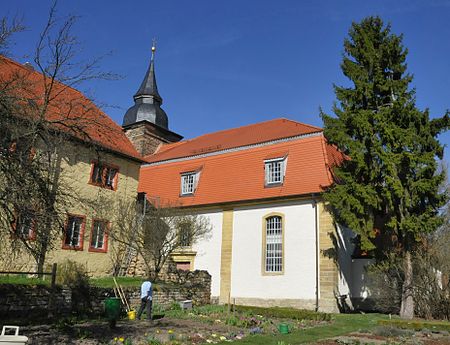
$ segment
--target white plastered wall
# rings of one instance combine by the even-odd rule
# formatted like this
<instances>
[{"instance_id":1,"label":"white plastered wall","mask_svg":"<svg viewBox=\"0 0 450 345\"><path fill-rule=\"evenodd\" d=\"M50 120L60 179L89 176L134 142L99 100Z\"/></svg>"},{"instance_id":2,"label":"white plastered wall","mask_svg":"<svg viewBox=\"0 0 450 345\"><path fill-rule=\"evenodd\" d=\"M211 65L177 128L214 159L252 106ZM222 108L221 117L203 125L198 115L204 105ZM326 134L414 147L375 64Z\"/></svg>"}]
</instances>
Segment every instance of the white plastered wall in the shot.
<instances>
[{"instance_id":1,"label":"white plastered wall","mask_svg":"<svg viewBox=\"0 0 450 345\"><path fill-rule=\"evenodd\" d=\"M260 206L235 208L234 213L233 245L232 258L231 296L238 298L283 299L315 299L315 211L311 201L300 201L288 204L283 203ZM263 235L263 218L273 212L284 214L284 227L285 231L284 238L284 273L280 275L262 275Z\"/></svg>"},{"instance_id":2,"label":"white plastered wall","mask_svg":"<svg viewBox=\"0 0 450 345\"><path fill-rule=\"evenodd\" d=\"M193 245L193 250L197 252L194 262L194 269L203 270L207 270L212 277L211 284L211 297L217 297L220 293L220 276L221 254L222 230L222 210L211 212L205 212L199 213L208 219L212 228L210 235Z\"/></svg>"},{"instance_id":3,"label":"white plastered wall","mask_svg":"<svg viewBox=\"0 0 450 345\"><path fill-rule=\"evenodd\" d=\"M338 239L337 244L339 267L339 293L342 295L347 295L352 298L358 298L364 300L371 296L369 279L366 271L366 267L371 264L374 260L362 258L351 258L355 248L353 240L356 236L354 232L344 226L338 225L337 229Z\"/></svg>"}]
</instances>

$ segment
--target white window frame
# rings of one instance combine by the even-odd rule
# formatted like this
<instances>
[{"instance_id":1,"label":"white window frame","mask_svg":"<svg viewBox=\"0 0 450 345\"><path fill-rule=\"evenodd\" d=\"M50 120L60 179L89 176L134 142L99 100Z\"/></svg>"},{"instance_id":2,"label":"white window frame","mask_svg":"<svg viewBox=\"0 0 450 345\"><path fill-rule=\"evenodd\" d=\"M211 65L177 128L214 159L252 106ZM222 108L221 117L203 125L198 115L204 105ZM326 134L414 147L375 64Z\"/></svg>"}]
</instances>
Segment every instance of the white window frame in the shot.
<instances>
[{"instance_id":1,"label":"white window frame","mask_svg":"<svg viewBox=\"0 0 450 345\"><path fill-rule=\"evenodd\" d=\"M180 188L181 192L181 195L192 195L194 194L197 187L199 178L200 172L187 172L181 174L181 184Z\"/></svg>"},{"instance_id":2,"label":"white window frame","mask_svg":"<svg viewBox=\"0 0 450 345\"><path fill-rule=\"evenodd\" d=\"M90 241L90 248L101 250L105 249L106 239L106 234L108 226L108 222L107 221L95 219L94 221L93 219L92 231L92 235ZM100 238L101 240L101 246L99 246ZM101 237L98 235L101 233Z\"/></svg>"},{"instance_id":3,"label":"white window frame","mask_svg":"<svg viewBox=\"0 0 450 345\"><path fill-rule=\"evenodd\" d=\"M116 176L118 172L118 169L110 167L106 167L106 171L105 184L106 186L112 188L113 190L116 186L115 187Z\"/></svg>"},{"instance_id":4,"label":"white window frame","mask_svg":"<svg viewBox=\"0 0 450 345\"><path fill-rule=\"evenodd\" d=\"M265 177L265 186L278 185L283 185L286 171L287 161L287 157L283 157L279 158L269 159L264 161Z\"/></svg>"}]
</instances>

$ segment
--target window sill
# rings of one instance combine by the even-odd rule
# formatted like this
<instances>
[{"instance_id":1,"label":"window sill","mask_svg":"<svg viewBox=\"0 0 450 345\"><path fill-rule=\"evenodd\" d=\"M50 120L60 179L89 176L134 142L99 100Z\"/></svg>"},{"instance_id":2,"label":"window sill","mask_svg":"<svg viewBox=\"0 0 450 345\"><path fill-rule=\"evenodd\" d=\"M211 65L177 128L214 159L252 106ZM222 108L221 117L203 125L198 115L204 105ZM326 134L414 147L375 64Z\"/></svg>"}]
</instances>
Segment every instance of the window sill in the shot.
<instances>
[{"instance_id":1,"label":"window sill","mask_svg":"<svg viewBox=\"0 0 450 345\"><path fill-rule=\"evenodd\" d=\"M76 246L78 247L63 245L62 248L64 250L82 251L83 251L83 246Z\"/></svg>"},{"instance_id":2,"label":"window sill","mask_svg":"<svg viewBox=\"0 0 450 345\"><path fill-rule=\"evenodd\" d=\"M279 187L283 186L283 182L278 182L280 183L271 183L267 184L267 182L264 187L267 188Z\"/></svg>"},{"instance_id":3,"label":"window sill","mask_svg":"<svg viewBox=\"0 0 450 345\"><path fill-rule=\"evenodd\" d=\"M195 193L195 192L192 193L180 194L179 197L193 197Z\"/></svg>"},{"instance_id":4,"label":"window sill","mask_svg":"<svg viewBox=\"0 0 450 345\"><path fill-rule=\"evenodd\" d=\"M173 251L172 254L173 256L180 255L189 255L194 256L198 253L195 251L193 251L191 247L182 247Z\"/></svg>"},{"instance_id":5,"label":"window sill","mask_svg":"<svg viewBox=\"0 0 450 345\"><path fill-rule=\"evenodd\" d=\"M89 252L100 253L107 253L107 248L97 248L89 247L88 250Z\"/></svg>"},{"instance_id":6,"label":"window sill","mask_svg":"<svg viewBox=\"0 0 450 345\"><path fill-rule=\"evenodd\" d=\"M284 275L284 271L280 272L264 272L266 271L262 272L262 275L265 276L280 276Z\"/></svg>"},{"instance_id":7,"label":"window sill","mask_svg":"<svg viewBox=\"0 0 450 345\"><path fill-rule=\"evenodd\" d=\"M92 181L88 182L89 185L97 187L108 190L115 191L118 189L114 187L110 187L103 184L91 182Z\"/></svg>"}]
</instances>

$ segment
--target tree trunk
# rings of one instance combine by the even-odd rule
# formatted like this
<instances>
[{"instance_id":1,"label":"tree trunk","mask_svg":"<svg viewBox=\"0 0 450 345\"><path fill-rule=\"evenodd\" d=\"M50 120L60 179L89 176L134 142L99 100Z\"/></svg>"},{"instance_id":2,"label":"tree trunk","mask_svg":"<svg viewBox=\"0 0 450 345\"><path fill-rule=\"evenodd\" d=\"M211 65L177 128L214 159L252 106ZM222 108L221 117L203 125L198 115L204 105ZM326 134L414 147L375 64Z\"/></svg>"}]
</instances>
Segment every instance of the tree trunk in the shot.
<instances>
[{"instance_id":1,"label":"tree trunk","mask_svg":"<svg viewBox=\"0 0 450 345\"><path fill-rule=\"evenodd\" d=\"M406 251L404 259L404 273L405 277L402 289L401 304L400 313L400 317L406 319L412 319L414 316L414 309L413 286L413 269L411 255L410 251Z\"/></svg>"},{"instance_id":2,"label":"tree trunk","mask_svg":"<svg viewBox=\"0 0 450 345\"><path fill-rule=\"evenodd\" d=\"M38 277L41 278L43 277L42 273L44 272L44 267L46 255L46 247L45 249L41 248L41 252L38 254L37 263L36 262L37 266Z\"/></svg>"}]
</instances>

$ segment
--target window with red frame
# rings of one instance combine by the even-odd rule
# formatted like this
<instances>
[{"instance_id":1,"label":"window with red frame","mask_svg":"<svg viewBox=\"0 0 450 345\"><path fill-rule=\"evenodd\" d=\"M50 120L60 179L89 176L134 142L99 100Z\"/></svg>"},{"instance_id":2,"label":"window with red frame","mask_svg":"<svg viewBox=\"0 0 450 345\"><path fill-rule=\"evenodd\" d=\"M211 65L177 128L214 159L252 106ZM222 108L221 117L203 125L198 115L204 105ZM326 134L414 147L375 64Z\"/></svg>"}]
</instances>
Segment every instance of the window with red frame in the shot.
<instances>
[{"instance_id":1,"label":"window with red frame","mask_svg":"<svg viewBox=\"0 0 450 345\"><path fill-rule=\"evenodd\" d=\"M69 215L65 230L65 234L64 239L63 248L68 249L82 249L83 240L82 238L83 234L84 222L85 221L84 217L72 215Z\"/></svg>"},{"instance_id":2,"label":"window with red frame","mask_svg":"<svg viewBox=\"0 0 450 345\"><path fill-rule=\"evenodd\" d=\"M92 251L97 251L106 252L107 248L107 235L108 227L109 223L107 221L99 220L94 220L93 222L91 234L90 245L89 250Z\"/></svg>"},{"instance_id":3,"label":"window with red frame","mask_svg":"<svg viewBox=\"0 0 450 345\"><path fill-rule=\"evenodd\" d=\"M36 217L35 213L31 210L24 210L17 213L16 219L14 225L14 234L18 237L25 239L35 239L35 225Z\"/></svg>"},{"instance_id":4,"label":"window with red frame","mask_svg":"<svg viewBox=\"0 0 450 345\"><path fill-rule=\"evenodd\" d=\"M91 174L90 183L99 186L110 189L115 190L117 185L118 170L117 168L98 163L99 162L92 162L93 165Z\"/></svg>"}]
</instances>

